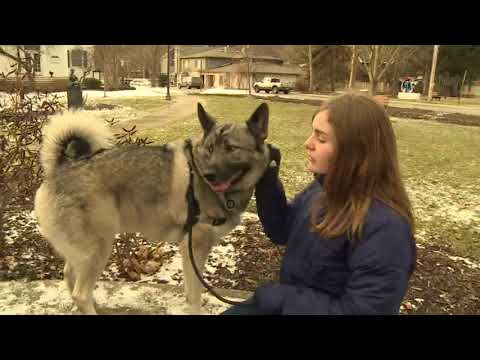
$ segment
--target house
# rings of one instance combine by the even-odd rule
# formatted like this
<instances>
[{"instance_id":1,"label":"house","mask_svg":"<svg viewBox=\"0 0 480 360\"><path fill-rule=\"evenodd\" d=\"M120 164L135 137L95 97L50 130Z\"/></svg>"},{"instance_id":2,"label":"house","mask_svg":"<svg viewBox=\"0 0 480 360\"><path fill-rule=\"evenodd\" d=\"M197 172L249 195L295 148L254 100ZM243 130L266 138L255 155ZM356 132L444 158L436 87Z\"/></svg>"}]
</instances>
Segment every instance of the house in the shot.
<instances>
[{"instance_id":1,"label":"house","mask_svg":"<svg viewBox=\"0 0 480 360\"><path fill-rule=\"evenodd\" d=\"M216 45L175 45L170 47L170 75L171 79L174 83L178 83L181 80L180 75L180 59L195 53L199 53L214 49L220 46ZM161 64L160 73L167 74L167 52L161 56Z\"/></svg>"},{"instance_id":2,"label":"house","mask_svg":"<svg viewBox=\"0 0 480 360\"><path fill-rule=\"evenodd\" d=\"M296 66L290 65L282 65L271 63L253 63L249 65L245 62L240 63L235 63L204 71L204 79L205 77L204 87L207 88L213 87L218 88L243 89L248 89L248 75L250 72L251 86L254 82L262 80L265 77L273 77L278 78L283 82L290 83L293 87L296 83L298 78L303 75L303 71Z\"/></svg>"},{"instance_id":3,"label":"house","mask_svg":"<svg viewBox=\"0 0 480 360\"><path fill-rule=\"evenodd\" d=\"M303 74L303 70L297 66L289 65L285 65L282 59L272 56L249 55L248 58L240 51L233 50L228 46L216 46L203 51L194 51L199 49L190 48L186 54L186 51L176 53L175 66L173 79L179 82L185 77L193 76L201 78L205 88L214 87L244 89L248 88L248 83L247 79L249 71L252 83L257 80L261 80L265 76L271 76L278 77L283 81L295 83L298 77Z\"/></svg>"},{"instance_id":4,"label":"house","mask_svg":"<svg viewBox=\"0 0 480 360\"><path fill-rule=\"evenodd\" d=\"M34 69L36 78L67 78L70 73L70 69L74 69L76 76L80 78L89 67L89 58L93 47L86 45L0 45L7 53L16 56L17 52L17 46L23 47L24 51L19 51L22 57L33 59ZM0 55L0 73L8 74L11 71L14 61L8 57Z\"/></svg>"}]
</instances>

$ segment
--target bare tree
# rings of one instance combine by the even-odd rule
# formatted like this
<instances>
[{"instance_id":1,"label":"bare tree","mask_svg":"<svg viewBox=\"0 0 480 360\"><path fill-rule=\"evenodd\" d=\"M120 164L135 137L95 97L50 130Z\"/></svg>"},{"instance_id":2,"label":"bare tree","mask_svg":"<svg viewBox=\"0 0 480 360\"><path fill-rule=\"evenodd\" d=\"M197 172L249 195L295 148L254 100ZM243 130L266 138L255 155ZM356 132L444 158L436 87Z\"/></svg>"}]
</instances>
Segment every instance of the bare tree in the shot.
<instances>
[{"instance_id":1,"label":"bare tree","mask_svg":"<svg viewBox=\"0 0 480 360\"><path fill-rule=\"evenodd\" d=\"M288 57L291 62L308 64L309 68L309 76L311 80L310 91L323 79L329 81L330 91L335 91L335 85L338 78L343 77L343 68L347 69L348 58L350 60L350 51L347 47L340 45L306 45L302 46L294 45L287 48L291 53ZM345 75L345 81L348 81L347 75Z\"/></svg>"},{"instance_id":2,"label":"bare tree","mask_svg":"<svg viewBox=\"0 0 480 360\"><path fill-rule=\"evenodd\" d=\"M244 60L246 64L247 68L247 75L248 91L249 97L251 94L251 84L252 86L251 76L252 70L254 73L254 68L252 65L250 50L250 45L244 45L241 51L244 57Z\"/></svg>"},{"instance_id":3,"label":"bare tree","mask_svg":"<svg viewBox=\"0 0 480 360\"><path fill-rule=\"evenodd\" d=\"M391 46L381 45L362 45L358 47L358 59L367 73L369 78L369 92L372 96L376 94L378 84L384 77L386 73L395 63L401 59L407 59L415 53L416 49L412 47L404 45Z\"/></svg>"},{"instance_id":4,"label":"bare tree","mask_svg":"<svg viewBox=\"0 0 480 360\"><path fill-rule=\"evenodd\" d=\"M0 55L8 58L12 61L11 70L6 74L0 74L5 79L14 73L16 75L15 92L16 95L15 110L25 98L24 79L27 78L30 80L31 89L35 89L35 74L34 63L33 59L30 54L25 51L24 47L20 45L15 45L15 54L10 53L0 46Z\"/></svg>"},{"instance_id":5,"label":"bare tree","mask_svg":"<svg viewBox=\"0 0 480 360\"><path fill-rule=\"evenodd\" d=\"M22 46L18 45L16 47L16 54L12 54L8 52L0 45L0 55L8 58L14 62L15 69L10 72L9 74L16 72L21 73L25 69L25 75L31 77L34 69L33 59L26 55L25 49ZM23 58L21 55L22 52Z\"/></svg>"},{"instance_id":6,"label":"bare tree","mask_svg":"<svg viewBox=\"0 0 480 360\"><path fill-rule=\"evenodd\" d=\"M96 45L94 48L94 57L96 66L104 69L104 86L105 90L114 90L119 88L119 82L120 60L119 58L120 46L110 45Z\"/></svg>"}]
</instances>

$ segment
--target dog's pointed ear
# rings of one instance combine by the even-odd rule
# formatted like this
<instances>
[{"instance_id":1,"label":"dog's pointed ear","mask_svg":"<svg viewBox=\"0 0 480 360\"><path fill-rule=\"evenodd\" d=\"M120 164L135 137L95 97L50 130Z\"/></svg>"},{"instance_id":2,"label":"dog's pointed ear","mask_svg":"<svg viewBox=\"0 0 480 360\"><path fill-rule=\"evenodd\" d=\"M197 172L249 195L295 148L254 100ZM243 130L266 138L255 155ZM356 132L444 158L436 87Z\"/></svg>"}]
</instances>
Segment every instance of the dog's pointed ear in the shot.
<instances>
[{"instance_id":1,"label":"dog's pointed ear","mask_svg":"<svg viewBox=\"0 0 480 360\"><path fill-rule=\"evenodd\" d=\"M259 143L263 143L263 142L268 136L269 109L267 103L262 103L254 112L246 123L249 130L255 137Z\"/></svg>"},{"instance_id":2,"label":"dog's pointed ear","mask_svg":"<svg viewBox=\"0 0 480 360\"><path fill-rule=\"evenodd\" d=\"M202 103L198 103L197 109L198 115L199 120L203 129L205 134L207 134L213 127L216 123L216 122L205 110L201 104Z\"/></svg>"}]
</instances>

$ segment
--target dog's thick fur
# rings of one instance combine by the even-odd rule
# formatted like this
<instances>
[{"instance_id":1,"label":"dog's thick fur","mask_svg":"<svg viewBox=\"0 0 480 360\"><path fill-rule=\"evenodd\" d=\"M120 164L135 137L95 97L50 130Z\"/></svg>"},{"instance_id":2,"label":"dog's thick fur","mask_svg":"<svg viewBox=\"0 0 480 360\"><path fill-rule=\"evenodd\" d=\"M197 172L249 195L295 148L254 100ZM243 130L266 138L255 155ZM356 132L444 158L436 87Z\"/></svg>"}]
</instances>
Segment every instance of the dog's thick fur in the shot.
<instances>
[{"instance_id":1,"label":"dog's thick fur","mask_svg":"<svg viewBox=\"0 0 480 360\"><path fill-rule=\"evenodd\" d=\"M193 160L183 140L160 146L113 146L110 129L99 119L81 112L68 112L52 117L45 129L41 153L41 161L45 174L45 179L35 195L35 210L42 234L65 260L64 277L75 304L83 314L96 314L93 292L97 279L105 267L112 250L115 234L125 232L141 232L152 242L164 241L179 244L183 259L184 280L187 300L192 312L200 312L202 286L196 277L188 257L187 239L184 228L187 217L186 193L189 182L189 163L193 165L195 195L200 208L199 222L193 228L194 255L197 265L202 273L211 247L236 226L252 195L256 183L268 166L269 149L265 142L268 126L268 106L261 104L244 125L227 124L219 125L198 103L198 116L204 132L203 137L193 141ZM224 225L212 226L212 220L226 218Z\"/></svg>"}]
</instances>

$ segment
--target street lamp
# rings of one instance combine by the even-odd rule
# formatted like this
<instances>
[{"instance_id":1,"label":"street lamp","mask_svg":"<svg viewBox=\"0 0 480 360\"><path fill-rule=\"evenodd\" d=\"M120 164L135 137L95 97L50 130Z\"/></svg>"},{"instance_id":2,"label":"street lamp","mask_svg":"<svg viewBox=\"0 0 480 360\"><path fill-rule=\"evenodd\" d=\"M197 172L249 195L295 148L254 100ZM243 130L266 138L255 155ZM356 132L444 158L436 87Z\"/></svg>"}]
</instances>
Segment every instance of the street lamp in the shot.
<instances>
[{"instance_id":1,"label":"street lamp","mask_svg":"<svg viewBox=\"0 0 480 360\"><path fill-rule=\"evenodd\" d=\"M167 45L167 91L166 100L170 101L171 100L170 91L170 45Z\"/></svg>"}]
</instances>

